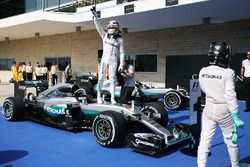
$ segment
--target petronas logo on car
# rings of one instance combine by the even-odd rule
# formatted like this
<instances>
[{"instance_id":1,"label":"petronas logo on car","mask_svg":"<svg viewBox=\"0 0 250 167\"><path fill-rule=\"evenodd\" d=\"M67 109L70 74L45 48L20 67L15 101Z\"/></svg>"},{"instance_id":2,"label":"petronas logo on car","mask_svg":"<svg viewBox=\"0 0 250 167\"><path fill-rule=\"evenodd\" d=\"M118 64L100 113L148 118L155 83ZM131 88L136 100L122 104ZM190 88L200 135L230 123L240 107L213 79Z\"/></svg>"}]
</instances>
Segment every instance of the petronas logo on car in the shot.
<instances>
[{"instance_id":1,"label":"petronas logo on car","mask_svg":"<svg viewBox=\"0 0 250 167\"><path fill-rule=\"evenodd\" d=\"M49 114L50 113L60 115L65 115L66 114L65 109L65 107L63 106L49 106L51 107L47 107L46 110Z\"/></svg>"}]
</instances>

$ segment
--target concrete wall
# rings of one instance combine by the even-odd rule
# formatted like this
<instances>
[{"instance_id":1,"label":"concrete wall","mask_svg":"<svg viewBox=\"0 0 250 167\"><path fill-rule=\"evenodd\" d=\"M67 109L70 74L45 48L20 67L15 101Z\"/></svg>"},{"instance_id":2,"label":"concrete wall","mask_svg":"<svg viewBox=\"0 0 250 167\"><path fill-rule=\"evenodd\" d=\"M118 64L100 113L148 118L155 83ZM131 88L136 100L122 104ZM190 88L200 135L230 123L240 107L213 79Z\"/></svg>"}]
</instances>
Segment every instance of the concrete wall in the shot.
<instances>
[{"instance_id":1,"label":"concrete wall","mask_svg":"<svg viewBox=\"0 0 250 167\"><path fill-rule=\"evenodd\" d=\"M228 41L232 46L234 53L243 52L250 48L250 37L239 35L250 30L250 20L236 22L206 25L206 26L202 25L167 29L132 33L124 34L125 42L125 51L127 54L150 53L154 53L158 54L158 72L149 73L143 72L136 72L136 79L144 82L165 83L165 58L169 55L190 55L207 54L209 44L214 41ZM74 71L79 70L87 72L95 72L97 65L97 57L98 49L102 49L102 43L101 39L95 30L94 30L77 33L71 33L49 36L42 36L38 39L34 38L12 41L0 42L0 59L9 58L13 58L17 61L24 61L26 62L31 61L33 65L38 61L43 64L46 57L60 57L71 56L72 66ZM0 78L5 78L6 73L0 72Z\"/></svg>"}]
</instances>

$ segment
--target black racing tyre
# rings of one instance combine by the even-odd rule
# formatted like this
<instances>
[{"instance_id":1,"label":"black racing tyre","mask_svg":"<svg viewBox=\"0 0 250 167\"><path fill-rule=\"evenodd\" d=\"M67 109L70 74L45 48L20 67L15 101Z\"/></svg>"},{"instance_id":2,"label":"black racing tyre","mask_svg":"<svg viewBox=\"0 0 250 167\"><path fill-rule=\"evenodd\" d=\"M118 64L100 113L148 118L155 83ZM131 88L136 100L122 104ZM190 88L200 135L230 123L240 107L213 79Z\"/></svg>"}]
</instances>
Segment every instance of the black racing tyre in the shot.
<instances>
[{"instance_id":1,"label":"black racing tyre","mask_svg":"<svg viewBox=\"0 0 250 167\"><path fill-rule=\"evenodd\" d=\"M148 103L141 108L140 111L141 112L148 116L149 118L153 119L157 122L163 126L166 126L168 123L168 114L163 105L161 102L150 102L152 103ZM153 114L155 113L158 113L162 116L159 118L154 118Z\"/></svg>"},{"instance_id":2,"label":"black racing tyre","mask_svg":"<svg viewBox=\"0 0 250 167\"><path fill-rule=\"evenodd\" d=\"M180 93L176 91L168 91L164 96L163 100L164 102L165 107L170 110L172 110L179 109L182 105L182 97L181 93Z\"/></svg>"},{"instance_id":3,"label":"black racing tyre","mask_svg":"<svg viewBox=\"0 0 250 167\"><path fill-rule=\"evenodd\" d=\"M23 117L24 105L24 104L21 98L13 97L9 97L4 100L3 107L3 115L6 120L11 121L15 121L19 120Z\"/></svg>"},{"instance_id":4,"label":"black racing tyre","mask_svg":"<svg viewBox=\"0 0 250 167\"><path fill-rule=\"evenodd\" d=\"M96 116L96 117L94 120L92 130L97 142L101 145L105 147L119 147L125 140L125 138L127 134L127 129L125 121L122 114L114 111L105 111Z\"/></svg>"},{"instance_id":5,"label":"black racing tyre","mask_svg":"<svg viewBox=\"0 0 250 167\"><path fill-rule=\"evenodd\" d=\"M83 97L87 94L86 93L85 89L81 88L79 89L78 89L74 92L74 96L77 97Z\"/></svg>"},{"instance_id":6,"label":"black racing tyre","mask_svg":"<svg viewBox=\"0 0 250 167\"><path fill-rule=\"evenodd\" d=\"M27 95L27 99L30 103L31 102L34 100L35 95L32 93L28 93Z\"/></svg>"}]
</instances>

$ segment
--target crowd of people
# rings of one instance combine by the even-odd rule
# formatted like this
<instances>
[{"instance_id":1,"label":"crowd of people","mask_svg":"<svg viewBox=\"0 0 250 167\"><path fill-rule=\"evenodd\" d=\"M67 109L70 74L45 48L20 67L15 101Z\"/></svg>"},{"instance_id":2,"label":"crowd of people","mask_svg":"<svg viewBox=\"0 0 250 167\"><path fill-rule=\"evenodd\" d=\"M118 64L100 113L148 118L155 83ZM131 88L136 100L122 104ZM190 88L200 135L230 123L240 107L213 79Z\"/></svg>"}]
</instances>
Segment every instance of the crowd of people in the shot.
<instances>
[{"instance_id":1,"label":"crowd of people","mask_svg":"<svg viewBox=\"0 0 250 167\"><path fill-rule=\"evenodd\" d=\"M17 63L14 61L11 67L12 77L11 82L16 82L30 80L49 80L49 72L51 75L51 84L54 85L57 83L57 79L58 73L59 71L58 66L56 63L52 63L52 64L49 71L48 67L45 64L41 65L38 61L35 66L32 66L31 62L28 62L28 64L24 63L26 62L21 62ZM66 66L64 74L65 74L66 82L70 82L70 80L72 77L72 71L71 67L69 63L66 63Z\"/></svg>"},{"instance_id":2,"label":"crowd of people","mask_svg":"<svg viewBox=\"0 0 250 167\"><path fill-rule=\"evenodd\" d=\"M36 65L36 66L33 67L31 63L32 62L28 62L27 66L25 62L18 62L20 63L13 62L11 69L12 75L12 80L15 82L23 81L28 80L47 80L48 78L48 68L44 65L40 65L38 61Z\"/></svg>"}]
</instances>

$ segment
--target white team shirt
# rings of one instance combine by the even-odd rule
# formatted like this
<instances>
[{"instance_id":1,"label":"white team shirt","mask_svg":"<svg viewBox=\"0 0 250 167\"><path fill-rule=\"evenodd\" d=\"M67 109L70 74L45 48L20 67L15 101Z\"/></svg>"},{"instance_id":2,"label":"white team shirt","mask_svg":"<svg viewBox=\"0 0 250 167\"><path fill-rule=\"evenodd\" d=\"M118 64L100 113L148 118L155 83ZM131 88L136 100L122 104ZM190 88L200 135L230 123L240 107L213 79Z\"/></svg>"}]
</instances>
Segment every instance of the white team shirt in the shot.
<instances>
[{"instance_id":1,"label":"white team shirt","mask_svg":"<svg viewBox=\"0 0 250 167\"><path fill-rule=\"evenodd\" d=\"M242 66L245 70L244 73L244 77L250 77L250 61L247 59L246 59L242 61Z\"/></svg>"},{"instance_id":2,"label":"white team shirt","mask_svg":"<svg viewBox=\"0 0 250 167\"><path fill-rule=\"evenodd\" d=\"M202 68L199 74L199 80L200 86L202 90L206 95L206 103L221 104L227 104L228 106L229 111L234 112L238 111L238 107L235 89L235 73L232 69L228 68L223 68L218 66L212 65L210 65L210 66Z\"/></svg>"},{"instance_id":3,"label":"white team shirt","mask_svg":"<svg viewBox=\"0 0 250 167\"><path fill-rule=\"evenodd\" d=\"M33 67L28 65L26 67L26 72L28 73L32 73L33 71Z\"/></svg>"},{"instance_id":4,"label":"white team shirt","mask_svg":"<svg viewBox=\"0 0 250 167\"><path fill-rule=\"evenodd\" d=\"M57 65L52 65L51 68L51 73L52 75L57 74Z\"/></svg>"}]
</instances>

